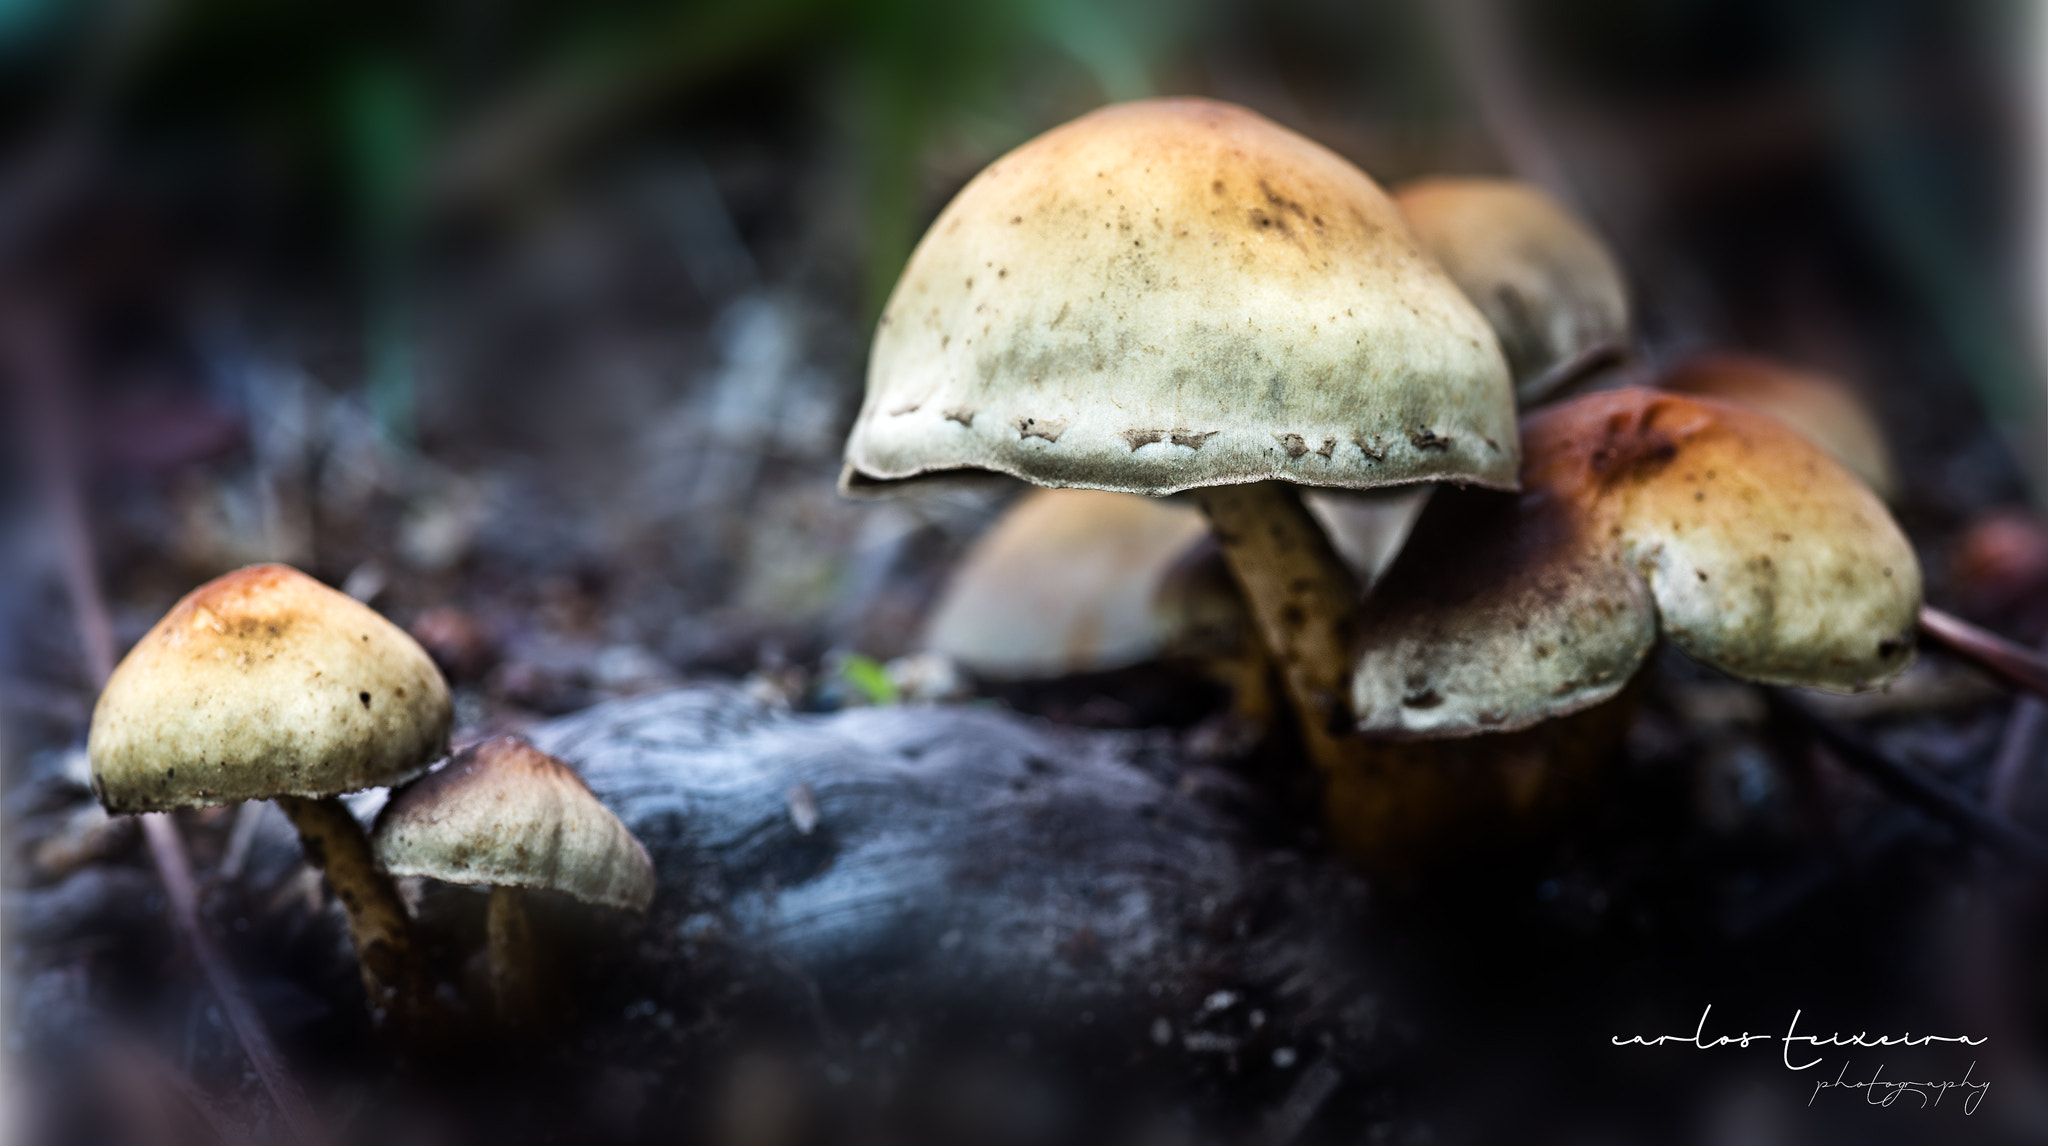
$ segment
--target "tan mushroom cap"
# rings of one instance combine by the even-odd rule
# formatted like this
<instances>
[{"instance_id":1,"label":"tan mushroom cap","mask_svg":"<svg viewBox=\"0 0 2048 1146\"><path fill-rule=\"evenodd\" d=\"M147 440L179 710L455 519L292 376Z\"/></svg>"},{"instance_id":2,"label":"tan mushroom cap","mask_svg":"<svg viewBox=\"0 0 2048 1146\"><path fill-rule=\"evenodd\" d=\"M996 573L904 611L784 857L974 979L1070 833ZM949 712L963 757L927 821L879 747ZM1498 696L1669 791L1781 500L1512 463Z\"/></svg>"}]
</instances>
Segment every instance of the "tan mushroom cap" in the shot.
<instances>
[{"instance_id":1,"label":"tan mushroom cap","mask_svg":"<svg viewBox=\"0 0 2048 1146\"><path fill-rule=\"evenodd\" d=\"M1719 402L1632 388L1588 395L1533 415L1524 422L1524 493L1512 498L1460 490L1440 493L1363 611L1352 701L1360 730L1376 735L1432 737L1512 730L1591 706L1620 692L1659 633L1703 663L1748 680L1847 692L1875 687L1909 665L1922 579L1912 548L1875 495L1825 452L1772 418Z\"/></svg>"},{"instance_id":2,"label":"tan mushroom cap","mask_svg":"<svg viewBox=\"0 0 2048 1146\"><path fill-rule=\"evenodd\" d=\"M977 540L948 581L927 623L922 644L988 680L1029 680L1124 668L1162 657L1218 655L1234 651L1251 636L1251 620L1203 515L1192 506L1141 496L1092 490L1040 489L1022 496ZM1398 548L1433 487L1425 486L1384 492L1308 491L1304 500L1362 582L1375 577Z\"/></svg>"},{"instance_id":3,"label":"tan mushroom cap","mask_svg":"<svg viewBox=\"0 0 2048 1146\"><path fill-rule=\"evenodd\" d=\"M1625 341L1630 321L1626 284L1616 260L1593 232L1535 186L1509 179L1440 177L1411 182L1395 190L1395 199L1413 231L1490 323L1500 342L1524 403L1542 397L1541 386L1552 369L1604 343Z\"/></svg>"},{"instance_id":4,"label":"tan mushroom cap","mask_svg":"<svg viewBox=\"0 0 2048 1146\"><path fill-rule=\"evenodd\" d=\"M405 781L445 752L453 713L447 685L427 654L402 630L364 605L285 565L257 565L226 574L190 592L136 644L114 672L95 707L88 744L94 785L102 804L116 813L158 811L281 796L321 797Z\"/></svg>"},{"instance_id":5,"label":"tan mushroom cap","mask_svg":"<svg viewBox=\"0 0 2048 1146\"><path fill-rule=\"evenodd\" d=\"M371 836L378 862L393 875L427 877L452 883L540 889L564 893L586 902L638 912L646 910L654 891L653 865L644 847L568 765L515 736L492 739L461 751L443 767L395 794L380 813Z\"/></svg>"},{"instance_id":6,"label":"tan mushroom cap","mask_svg":"<svg viewBox=\"0 0 2048 1146\"><path fill-rule=\"evenodd\" d=\"M989 165L949 204L916 248L881 317L870 358L865 402L847 445L843 489L959 470L995 471L1037 483L1158 495L1195 487L1275 479L1352 489L1442 479L1511 488L1517 459L1510 380L1486 322L1420 247L1392 203L1367 175L1325 148L1236 106L1199 99L1163 99L1109 106L1048 132Z\"/></svg>"},{"instance_id":7,"label":"tan mushroom cap","mask_svg":"<svg viewBox=\"0 0 2048 1146\"><path fill-rule=\"evenodd\" d=\"M1131 495L1089 490L1033 490L1009 509L971 549L948 583L926 627L925 647L948 656L977 675L996 680L1039 679L1130 666L1159 656L1172 635L1169 623L1153 609L1154 593L1178 558L1207 531L1206 521L1195 508Z\"/></svg>"},{"instance_id":8,"label":"tan mushroom cap","mask_svg":"<svg viewBox=\"0 0 2048 1146\"><path fill-rule=\"evenodd\" d=\"M1897 471L1877 420L1849 388L1831 378L1748 355L1714 352L1689 358L1664 374L1656 383L1661 389L1719 399L1761 411L1780 420L1822 447L1888 501L1897 491Z\"/></svg>"}]
</instances>

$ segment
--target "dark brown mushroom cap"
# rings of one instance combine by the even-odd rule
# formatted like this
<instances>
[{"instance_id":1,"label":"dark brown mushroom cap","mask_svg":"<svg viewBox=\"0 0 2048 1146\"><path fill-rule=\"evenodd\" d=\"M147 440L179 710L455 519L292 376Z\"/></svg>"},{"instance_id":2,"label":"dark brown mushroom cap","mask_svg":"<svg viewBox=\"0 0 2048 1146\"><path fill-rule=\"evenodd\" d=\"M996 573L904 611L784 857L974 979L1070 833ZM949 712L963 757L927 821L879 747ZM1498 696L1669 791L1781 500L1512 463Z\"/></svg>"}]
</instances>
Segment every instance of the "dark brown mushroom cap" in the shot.
<instances>
[{"instance_id":1,"label":"dark brown mushroom cap","mask_svg":"<svg viewBox=\"0 0 2048 1146\"><path fill-rule=\"evenodd\" d=\"M1823 451L1773 418L1714 401L1625 388L1572 400L1524 420L1524 493L1514 497L1448 490L1435 500L1361 616L1352 705L1361 731L1390 736L1454 736L1519 728L1590 706L1619 692L1660 633L1696 659L1745 679L1847 692L1873 687L1899 674L1910 661L1922 579L1912 548L1875 495Z\"/></svg>"},{"instance_id":2,"label":"dark brown mushroom cap","mask_svg":"<svg viewBox=\"0 0 2048 1146\"><path fill-rule=\"evenodd\" d=\"M990 164L946 207L916 248L880 319L870 359L865 401L847 444L843 489L964 470L994 471L1036 483L1148 494L1269 479L1356 489L1444 479L1511 488L1516 468L1513 399L1505 362L1486 322L1417 242L1397 209L1368 176L1331 151L1242 108L1202 99L1157 99L1106 107L1046 133Z\"/></svg>"},{"instance_id":3,"label":"dark brown mushroom cap","mask_svg":"<svg viewBox=\"0 0 2048 1146\"><path fill-rule=\"evenodd\" d=\"M454 883L541 889L565 893L585 902L643 912L652 898L655 880L650 857L628 828L603 804L570 766L517 737L492 739L461 751L443 767L395 794L380 813L371 836L378 862L393 875L427 877Z\"/></svg>"},{"instance_id":4,"label":"dark brown mushroom cap","mask_svg":"<svg viewBox=\"0 0 2048 1146\"><path fill-rule=\"evenodd\" d=\"M89 742L95 789L109 812L146 812L288 795L322 797L404 781L445 752L453 712L447 686L427 654L403 631L368 607L287 566L261 564L226 574L189 593L139 641L118 666L95 706Z\"/></svg>"}]
</instances>

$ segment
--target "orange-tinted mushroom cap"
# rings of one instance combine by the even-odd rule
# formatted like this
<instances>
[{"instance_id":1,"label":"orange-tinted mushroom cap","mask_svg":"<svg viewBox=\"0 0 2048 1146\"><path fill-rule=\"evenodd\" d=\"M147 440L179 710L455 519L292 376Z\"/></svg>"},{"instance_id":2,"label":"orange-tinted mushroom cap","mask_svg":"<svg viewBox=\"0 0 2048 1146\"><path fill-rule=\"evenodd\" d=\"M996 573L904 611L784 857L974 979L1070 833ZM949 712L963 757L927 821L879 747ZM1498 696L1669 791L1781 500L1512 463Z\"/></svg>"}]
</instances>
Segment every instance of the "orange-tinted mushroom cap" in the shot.
<instances>
[{"instance_id":1,"label":"orange-tinted mushroom cap","mask_svg":"<svg viewBox=\"0 0 2048 1146\"><path fill-rule=\"evenodd\" d=\"M1748 355L1719 352L1691 357L1665 373L1656 384L1669 391L1720 399L1771 415L1820 445L1885 499L1893 498L1897 488L1896 468L1875 417L1848 387L1826 376Z\"/></svg>"},{"instance_id":2,"label":"orange-tinted mushroom cap","mask_svg":"<svg viewBox=\"0 0 2048 1146\"><path fill-rule=\"evenodd\" d=\"M1362 615L1352 702L1361 730L1384 735L1446 736L1515 729L1592 705L1619 692L1660 634L1697 659L1743 679L1847 692L1872 687L1897 675L1910 661L1922 579L1912 548L1875 495L1828 454L1775 419L1728 404L1632 388L1589 395L1534 414L1524 422L1524 491L1517 498L1448 490L1437 497Z\"/></svg>"},{"instance_id":3,"label":"orange-tinted mushroom cap","mask_svg":"<svg viewBox=\"0 0 2048 1146\"><path fill-rule=\"evenodd\" d=\"M453 714L448 688L437 668L412 637L368 607L285 565L257 565L225 574L188 594L138 642L118 666L96 704L88 743L95 788L110 812L145 812L282 796L322 797L404 781L444 753Z\"/></svg>"}]
</instances>

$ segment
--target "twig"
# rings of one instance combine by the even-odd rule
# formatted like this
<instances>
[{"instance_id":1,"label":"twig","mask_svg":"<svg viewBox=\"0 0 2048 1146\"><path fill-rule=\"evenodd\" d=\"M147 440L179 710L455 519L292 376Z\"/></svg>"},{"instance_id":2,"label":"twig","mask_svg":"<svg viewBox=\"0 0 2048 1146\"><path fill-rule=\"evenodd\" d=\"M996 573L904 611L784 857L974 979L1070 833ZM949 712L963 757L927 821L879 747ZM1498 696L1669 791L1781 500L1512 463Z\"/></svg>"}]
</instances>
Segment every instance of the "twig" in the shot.
<instances>
[{"instance_id":1,"label":"twig","mask_svg":"<svg viewBox=\"0 0 2048 1146\"><path fill-rule=\"evenodd\" d=\"M2048 658L1959 618L1930 606L1922 606L1918 620L1920 632L1955 653L1985 669L2010 684L2039 696L2048 697Z\"/></svg>"},{"instance_id":2,"label":"twig","mask_svg":"<svg viewBox=\"0 0 2048 1146\"><path fill-rule=\"evenodd\" d=\"M2048 844L1980 805L1920 769L1896 762L1857 736L1820 718L1780 689L1765 691L1771 712L1824 746L1846 765L1866 776L1885 792L1950 825L2010 861L2037 871L2048 871Z\"/></svg>"},{"instance_id":3,"label":"twig","mask_svg":"<svg viewBox=\"0 0 2048 1146\"><path fill-rule=\"evenodd\" d=\"M15 303L0 334L0 353L21 397L49 516L60 543L65 580L85 661L96 688L104 685L114 667L114 641L108 610L99 584L71 439L72 427L65 388L67 379L52 316ZM314 1121L280 1054L229 965L208 938L199 917L197 892L183 840L168 814L143 815L144 834L170 904L173 923L186 942L256 1072L276 1104L291 1135L302 1144L315 1142Z\"/></svg>"}]
</instances>

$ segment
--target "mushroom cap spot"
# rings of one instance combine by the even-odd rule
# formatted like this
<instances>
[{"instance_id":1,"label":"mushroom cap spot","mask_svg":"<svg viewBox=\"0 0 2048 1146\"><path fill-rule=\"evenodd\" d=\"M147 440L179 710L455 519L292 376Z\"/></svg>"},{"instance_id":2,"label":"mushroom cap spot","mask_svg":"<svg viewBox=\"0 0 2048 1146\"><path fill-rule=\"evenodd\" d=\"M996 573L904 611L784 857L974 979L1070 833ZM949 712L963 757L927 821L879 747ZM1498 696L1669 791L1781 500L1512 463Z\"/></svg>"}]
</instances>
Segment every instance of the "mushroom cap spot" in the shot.
<instances>
[{"instance_id":1,"label":"mushroom cap spot","mask_svg":"<svg viewBox=\"0 0 2048 1146\"><path fill-rule=\"evenodd\" d=\"M159 811L289 795L319 797L402 782L445 752L453 714L447 685L429 657L411 637L372 609L287 566L258 564L223 575L186 595L128 652L107 683L94 709L88 745L96 791L107 810L118 813Z\"/></svg>"},{"instance_id":2,"label":"mushroom cap spot","mask_svg":"<svg viewBox=\"0 0 2048 1146\"><path fill-rule=\"evenodd\" d=\"M975 542L946 586L925 630L924 646L943 653L976 674L991 679L1036 679L1126 667L1158 656L1172 637L1170 623L1153 608L1152 596L1176 560L1208 530L1201 513L1190 506L1130 495L1088 490L1032 490Z\"/></svg>"},{"instance_id":3,"label":"mushroom cap spot","mask_svg":"<svg viewBox=\"0 0 2048 1146\"><path fill-rule=\"evenodd\" d=\"M519 738L506 735L463 749L444 766L396 793L380 813L372 831L372 846L379 863L394 875L427 877L455 883L540 889L564 893L585 902L636 912L644 911L653 897L655 878L651 858L629 829L598 799L572 767Z\"/></svg>"},{"instance_id":4,"label":"mushroom cap spot","mask_svg":"<svg viewBox=\"0 0 2048 1146\"><path fill-rule=\"evenodd\" d=\"M1003 473L1039 484L1150 494L1268 479L1353 489L1443 479L1512 488L1515 471L1512 393L1505 362L1485 320L1424 252L1387 196L1362 172L1329 150L1243 109L1205 99L1161 99L1109 106L1046 133L991 164L962 190L923 237L891 295L873 342L864 405L847 443L843 489L968 469ZM1448 439L1445 449L1412 447L1409 432L1426 425ZM1290 456L1280 442L1288 434L1335 448ZM941 413L957 407L986 413L964 428ZM1019 426L1063 422L1057 439L1020 432ZM1377 459L1355 442L1385 440Z\"/></svg>"},{"instance_id":5,"label":"mushroom cap spot","mask_svg":"<svg viewBox=\"0 0 2048 1146\"><path fill-rule=\"evenodd\" d=\"M1660 389L1718 399L1765 413L1788 425L1827 451L1886 501L1894 499L1898 486L1897 469L1876 418L1850 388L1833 378L1750 355L1718 352L1689 357L1665 373L1656 383Z\"/></svg>"},{"instance_id":6,"label":"mushroom cap spot","mask_svg":"<svg viewBox=\"0 0 2048 1146\"><path fill-rule=\"evenodd\" d=\"M1769 417L1724 403L1632 388L1587 395L1534 414L1524 422L1523 493L1513 497L1456 489L1438 494L1361 616L1352 705L1362 731L1384 736L1454 736L1515 729L1589 706L1621 690L1660 633L1690 656L1742 679L1839 691L1872 689L1909 665L1922 578L1911 546L1876 496L1817 446Z\"/></svg>"},{"instance_id":7,"label":"mushroom cap spot","mask_svg":"<svg viewBox=\"0 0 2048 1146\"><path fill-rule=\"evenodd\" d=\"M1626 340L1630 321L1627 287L1617 261L1592 230L1534 185L1508 179L1439 177L1403 184L1393 197L1416 235L1464 293L1479 307L1497 336L1525 404L1544 397L1528 388L1554 367L1604 342Z\"/></svg>"}]
</instances>

